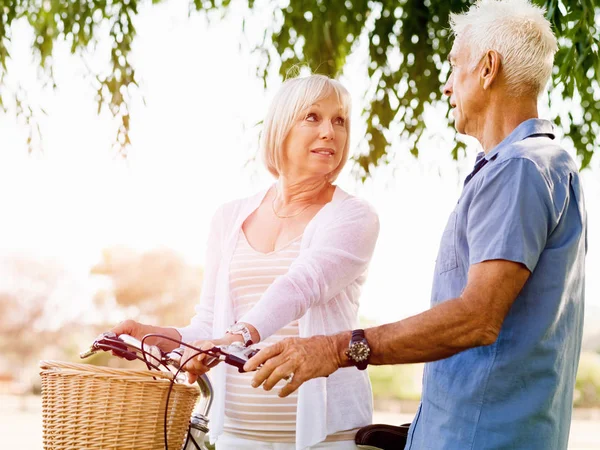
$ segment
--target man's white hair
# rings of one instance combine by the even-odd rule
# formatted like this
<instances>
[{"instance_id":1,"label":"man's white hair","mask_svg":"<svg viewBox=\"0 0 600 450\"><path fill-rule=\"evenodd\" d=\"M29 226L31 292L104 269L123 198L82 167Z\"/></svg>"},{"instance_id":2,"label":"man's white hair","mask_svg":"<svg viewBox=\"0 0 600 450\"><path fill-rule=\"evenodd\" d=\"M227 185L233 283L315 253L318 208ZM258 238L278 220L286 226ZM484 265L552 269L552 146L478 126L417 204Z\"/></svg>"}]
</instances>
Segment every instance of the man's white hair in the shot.
<instances>
[{"instance_id":1,"label":"man's white hair","mask_svg":"<svg viewBox=\"0 0 600 450\"><path fill-rule=\"evenodd\" d=\"M479 0L464 14L450 14L450 26L457 39L470 51L469 61L472 68L476 67L485 53L490 50L496 50L501 56L502 69L510 96L534 95L538 96L544 89L552 72L554 56L557 50L557 41L551 29L551 24L545 17L545 9L533 5L527 0Z\"/></svg>"}]
</instances>

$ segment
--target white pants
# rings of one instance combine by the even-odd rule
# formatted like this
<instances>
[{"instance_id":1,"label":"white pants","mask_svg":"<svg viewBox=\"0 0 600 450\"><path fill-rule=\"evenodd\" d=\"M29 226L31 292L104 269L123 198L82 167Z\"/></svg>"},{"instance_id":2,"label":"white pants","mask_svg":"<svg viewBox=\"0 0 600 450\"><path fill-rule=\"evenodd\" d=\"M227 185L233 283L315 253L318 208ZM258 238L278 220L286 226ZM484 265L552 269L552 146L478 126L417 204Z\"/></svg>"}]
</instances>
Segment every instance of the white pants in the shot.
<instances>
[{"instance_id":1,"label":"white pants","mask_svg":"<svg viewBox=\"0 0 600 450\"><path fill-rule=\"evenodd\" d=\"M216 450L296 450L295 443L277 443L246 439L238 437L229 433L223 433L218 438L216 444ZM344 440L346 441L327 442L323 442L306 449L308 450L357 450L358 448L353 440Z\"/></svg>"}]
</instances>

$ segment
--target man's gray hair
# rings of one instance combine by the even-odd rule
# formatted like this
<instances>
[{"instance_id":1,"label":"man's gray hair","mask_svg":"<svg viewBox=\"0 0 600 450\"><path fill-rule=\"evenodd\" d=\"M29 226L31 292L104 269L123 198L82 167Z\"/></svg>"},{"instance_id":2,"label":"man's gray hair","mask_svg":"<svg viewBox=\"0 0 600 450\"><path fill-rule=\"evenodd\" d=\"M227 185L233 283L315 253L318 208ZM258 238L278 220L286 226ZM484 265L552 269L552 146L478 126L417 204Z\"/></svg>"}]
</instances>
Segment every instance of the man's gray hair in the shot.
<instances>
[{"instance_id":1,"label":"man's gray hair","mask_svg":"<svg viewBox=\"0 0 600 450\"><path fill-rule=\"evenodd\" d=\"M557 41L552 31L550 22L545 18L545 9L533 5L527 0L479 0L463 14L450 14L451 30L470 53L469 59L471 68L475 68L487 51L494 50L500 54L503 72L510 96L534 95L538 96L544 89L552 72L554 56L557 50Z\"/></svg>"}]
</instances>

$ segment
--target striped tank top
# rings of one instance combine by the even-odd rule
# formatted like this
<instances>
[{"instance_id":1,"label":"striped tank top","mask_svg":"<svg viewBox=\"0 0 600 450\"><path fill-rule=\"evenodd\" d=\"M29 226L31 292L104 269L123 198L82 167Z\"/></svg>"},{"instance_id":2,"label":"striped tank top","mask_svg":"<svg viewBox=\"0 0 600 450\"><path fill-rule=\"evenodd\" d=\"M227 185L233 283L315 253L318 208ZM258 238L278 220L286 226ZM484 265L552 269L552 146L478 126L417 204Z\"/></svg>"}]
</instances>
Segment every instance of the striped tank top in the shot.
<instances>
[{"instance_id":1,"label":"striped tank top","mask_svg":"<svg viewBox=\"0 0 600 450\"><path fill-rule=\"evenodd\" d=\"M286 398L280 398L277 394L282 386L283 380L269 392L260 388L256 389L251 387L252 373L238 373L237 369L227 365L224 431L243 438L271 442L291 443L295 441L297 398L297 391ZM301 236L296 238L280 249L267 253L258 252L249 244L242 230L239 236L230 266L230 297L233 303L233 313L236 321L254 306L266 290L278 276L285 274L300 252ZM256 346L261 349L285 338L299 336L298 322L294 321ZM356 430L351 430L330 435L326 441L336 441L354 438Z\"/></svg>"}]
</instances>

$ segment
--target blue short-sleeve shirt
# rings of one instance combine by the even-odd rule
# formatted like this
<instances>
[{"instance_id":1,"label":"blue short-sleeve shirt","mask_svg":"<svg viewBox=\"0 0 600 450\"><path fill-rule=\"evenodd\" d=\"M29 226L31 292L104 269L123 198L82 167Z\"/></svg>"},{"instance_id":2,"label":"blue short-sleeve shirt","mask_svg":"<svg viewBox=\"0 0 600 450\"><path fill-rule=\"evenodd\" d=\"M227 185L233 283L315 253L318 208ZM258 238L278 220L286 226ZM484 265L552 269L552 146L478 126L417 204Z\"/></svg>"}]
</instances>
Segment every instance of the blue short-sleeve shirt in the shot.
<instances>
[{"instance_id":1,"label":"blue short-sleeve shirt","mask_svg":"<svg viewBox=\"0 0 600 450\"><path fill-rule=\"evenodd\" d=\"M573 394L582 336L584 295L584 259L586 251L586 213L576 162L555 142L552 124L545 120L531 119L522 123L505 139L485 156L477 171L467 182L443 233L437 260L432 292L432 305L458 297L466 285L469 266L488 260L502 259L521 263L529 269L531 275L506 317L498 338L494 344L464 351L446 359L427 364L425 368L422 401L410 431L406 448L416 450L450 450L516 449L539 450L567 449Z\"/></svg>"}]
</instances>

